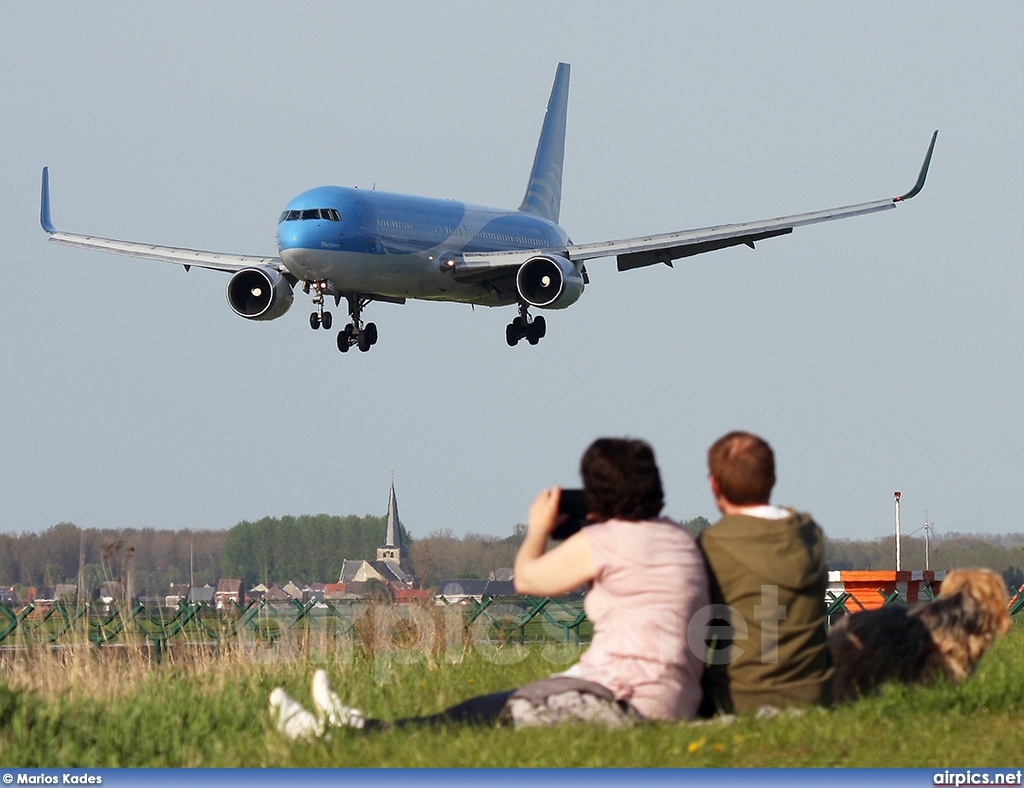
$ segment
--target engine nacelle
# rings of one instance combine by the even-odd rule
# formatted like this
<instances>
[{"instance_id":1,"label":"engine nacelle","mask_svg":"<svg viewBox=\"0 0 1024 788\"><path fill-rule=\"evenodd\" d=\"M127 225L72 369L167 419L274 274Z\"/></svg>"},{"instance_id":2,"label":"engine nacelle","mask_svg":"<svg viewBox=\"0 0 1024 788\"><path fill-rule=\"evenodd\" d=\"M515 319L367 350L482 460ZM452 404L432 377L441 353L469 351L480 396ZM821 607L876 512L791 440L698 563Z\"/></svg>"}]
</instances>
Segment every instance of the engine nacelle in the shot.
<instances>
[{"instance_id":1,"label":"engine nacelle","mask_svg":"<svg viewBox=\"0 0 1024 788\"><path fill-rule=\"evenodd\" d=\"M570 260L558 255L539 255L528 260L520 266L516 276L516 283L519 295L527 304L540 308L561 309L569 306L577 301L582 294L585 284L582 274Z\"/></svg>"},{"instance_id":2,"label":"engine nacelle","mask_svg":"<svg viewBox=\"0 0 1024 788\"><path fill-rule=\"evenodd\" d=\"M270 320L281 316L289 309L293 300L292 287L282 274L273 268L260 266L241 269L232 275L227 286L227 301L234 312L240 316L252 320Z\"/></svg>"}]
</instances>

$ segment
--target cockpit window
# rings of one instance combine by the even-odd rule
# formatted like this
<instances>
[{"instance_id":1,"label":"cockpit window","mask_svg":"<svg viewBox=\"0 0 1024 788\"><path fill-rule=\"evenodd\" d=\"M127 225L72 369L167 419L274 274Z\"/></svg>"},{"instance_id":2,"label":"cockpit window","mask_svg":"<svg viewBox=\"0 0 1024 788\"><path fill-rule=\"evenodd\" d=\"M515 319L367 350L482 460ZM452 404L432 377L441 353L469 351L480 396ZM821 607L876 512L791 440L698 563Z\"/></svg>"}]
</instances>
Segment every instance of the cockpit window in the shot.
<instances>
[{"instance_id":1,"label":"cockpit window","mask_svg":"<svg viewBox=\"0 0 1024 788\"><path fill-rule=\"evenodd\" d=\"M279 219L279 223L286 221L319 220L325 220L335 222L340 222L341 218L340 214L336 209L330 208L314 208L316 209L292 210L287 210L282 213Z\"/></svg>"}]
</instances>

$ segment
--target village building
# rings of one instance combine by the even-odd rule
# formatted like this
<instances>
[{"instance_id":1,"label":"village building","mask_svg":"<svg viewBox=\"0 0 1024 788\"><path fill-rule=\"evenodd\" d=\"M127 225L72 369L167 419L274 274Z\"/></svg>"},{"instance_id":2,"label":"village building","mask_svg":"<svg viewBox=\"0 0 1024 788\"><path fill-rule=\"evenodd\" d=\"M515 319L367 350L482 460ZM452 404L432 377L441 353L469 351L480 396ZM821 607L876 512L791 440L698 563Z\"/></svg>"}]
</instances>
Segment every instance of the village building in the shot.
<instances>
[{"instance_id":1,"label":"village building","mask_svg":"<svg viewBox=\"0 0 1024 788\"><path fill-rule=\"evenodd\" d=\"M438 584L438 591L435 597L437 604L460 605L469 605L482 602L485 598L501 596L511 596L516 594L513 580L497 580L493 579L475 579L443 580Z\"/></svg>"},{"instance_id":2,"label":"village building","mask_svg":"<svg viewBox=\"0 0 1024 788\"><path fill-rule=\"evenodd\" d=\"M242 590L242 581L238 579L221 579L217 585L214 595L215 608L218 610L224 610L231 609L232 603L241 604L244 598L244 594Z\"/></svg>"},{"instance_id":3,"label":"village building","mask_svg":"<svg viewBox=\"0 0 1024 788\"><path fill-rule=\"evenodd\" d=\"M126 590L122 583L118 581L106 581L100 584L98 598L103 607L108 613L113 605L126 603L128 599Z\"/></svg>"},{"instance_id":4,"label":"village building","mask_svg":"<svg viewBox=\"0 0 1024 788\"><path fill-rule=\"evenodd\" d=\"M291 606L292 597L283 589L273 582L267 589L262 598L269 605L276 607L280 607Z\"/></svg>"},{"instance_id":5,"label":"village building","mask_svg":"<svg viewBox=\"0 0 1024 788\"><path fill-rule=\"evenodd\" d=\"M166 607L171 608L177 607L182 600L187 600L190 588L188 584L180 584L170 583L169 590L165 598L164 603Z\"/></svg>"},{"instance_id":6,"label":"village building","mask_svg":"<svg viewBox=\"0 0 1024 788\"><path fill-rule=\"evenodd\" d=\"M187 597L189 601L194 604L200 603L204 603L208 605L212 605L214 600L215 587L209 584L205 584L200 587L190 587Z\"/></svg>"}]
</instances>

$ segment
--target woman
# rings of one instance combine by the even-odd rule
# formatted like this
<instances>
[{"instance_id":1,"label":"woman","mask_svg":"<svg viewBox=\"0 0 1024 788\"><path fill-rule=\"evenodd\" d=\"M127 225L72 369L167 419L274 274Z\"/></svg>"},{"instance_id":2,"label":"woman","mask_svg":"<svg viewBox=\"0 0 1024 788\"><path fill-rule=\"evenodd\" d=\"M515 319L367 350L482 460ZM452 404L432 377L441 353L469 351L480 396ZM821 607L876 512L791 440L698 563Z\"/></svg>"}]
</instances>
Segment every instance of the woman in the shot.
<instances>
[{"instance_id":1,"label":"woman","mask_svg":"<svg viewBox=\"0 0 1024 788\"><path fill-rule=\"evenodd\" d=\"M694 540L672 520L659 517L665 497L651 446L640 440L605 438L596 440L580 459L588 525L547 551L548 536L565 517L559 514L561 490L557 487L540 492L529 511L527 534L514 562L514 581L518 593L557 596L589 583L583 607L595 630L590 646L570 670L515 691L473 698L439 714L387 723L366 718L359 712L344 706L330 688L326 673L318 670L313 683L313 697L320 714L319 719L304 710L277 688L271 696L271 707L280 729L292 738L320 734L325 724L369 728L440 722L487 723L508 716L518 724L542 724L569 719L587 719L615 723L635 718L671 721L694 718L700 701L704 640L699 636L694 650L687 644L687 626L694 613L709 603L708 586L703 560Z\"/></svg>"}]
</instances>

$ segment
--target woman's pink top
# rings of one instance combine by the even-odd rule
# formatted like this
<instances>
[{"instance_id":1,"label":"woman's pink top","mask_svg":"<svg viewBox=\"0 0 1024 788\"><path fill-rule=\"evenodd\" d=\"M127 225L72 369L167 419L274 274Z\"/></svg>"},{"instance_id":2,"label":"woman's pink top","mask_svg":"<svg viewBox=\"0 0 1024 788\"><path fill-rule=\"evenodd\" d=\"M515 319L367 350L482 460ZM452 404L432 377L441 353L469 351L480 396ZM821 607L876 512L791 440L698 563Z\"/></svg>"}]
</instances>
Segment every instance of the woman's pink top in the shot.
<instances>
[{"instance_id":1,"label":"woman's pink top","mask_svg":"<svg viewBox=\"0 0 1024 788\"><path fill-rule=\"evenodd\" d=\"M695 649L688 647L687 626L694 613L710 603L705 563L694 539L670 519L651 521L607 521L582 528L588 541L596 577L584 600L585 611L594 628L592 643L569 673L604 685L650 720L693 719L700 702L704 644L703 629L696 633Z\"/></svg>"}]
</instances>

